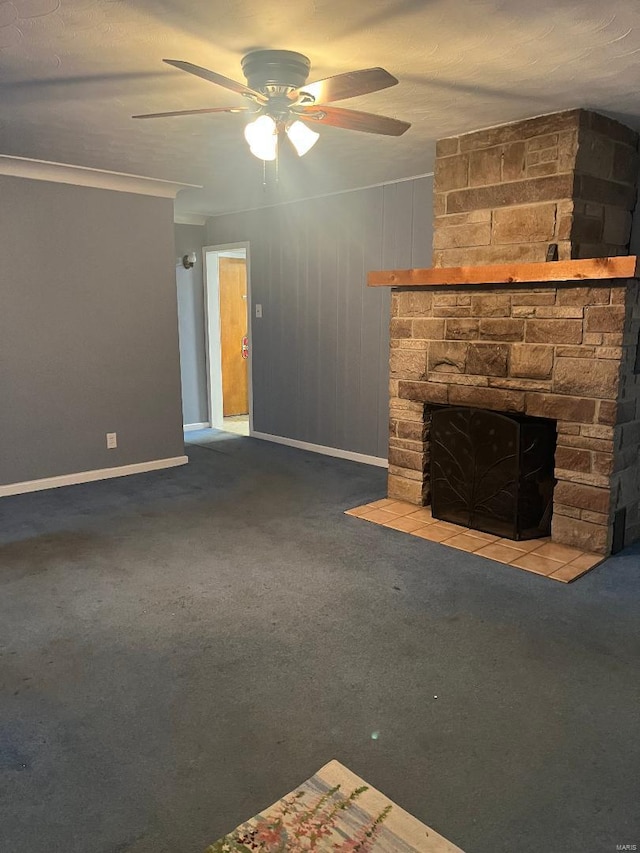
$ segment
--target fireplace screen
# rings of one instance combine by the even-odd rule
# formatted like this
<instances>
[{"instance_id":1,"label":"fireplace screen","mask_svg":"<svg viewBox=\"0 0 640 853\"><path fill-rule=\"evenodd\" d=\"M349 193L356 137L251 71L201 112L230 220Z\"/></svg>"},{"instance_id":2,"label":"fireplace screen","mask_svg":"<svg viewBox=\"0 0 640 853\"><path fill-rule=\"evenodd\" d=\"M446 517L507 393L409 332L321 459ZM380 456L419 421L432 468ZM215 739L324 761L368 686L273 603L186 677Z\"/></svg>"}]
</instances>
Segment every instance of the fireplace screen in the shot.
<instances>
[{"instance_id":1,"label":"fireplace screen","mask_svg":"<svg viewBox=\"0 0 640 853\"><path fill-rule=\"evenodd\" d=\"M549 535L551 522L556 429L553 421L468 408L445 408L433 410L431 432L431 469L432 513L435 518L516 540L534 538Z\"/></svg>"}]
</instances>

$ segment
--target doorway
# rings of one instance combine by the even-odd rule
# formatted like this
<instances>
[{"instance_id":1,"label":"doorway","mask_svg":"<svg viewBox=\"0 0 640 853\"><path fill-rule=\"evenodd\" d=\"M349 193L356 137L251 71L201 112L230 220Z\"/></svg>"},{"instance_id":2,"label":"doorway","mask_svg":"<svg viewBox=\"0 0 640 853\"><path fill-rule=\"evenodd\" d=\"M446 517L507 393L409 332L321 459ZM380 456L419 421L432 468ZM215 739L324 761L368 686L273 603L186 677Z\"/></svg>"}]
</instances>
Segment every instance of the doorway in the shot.
<instances>
[{"instance_id":1,"label":"doorway","mask_svg":"<svg viewBox=\"0 0 640 853\"><path fill-rule=\"evenodd\" d=\"M211 427L242 435L250 435L253 429L251 379L251 361L249 243L203 247L205 279L205 316L207 347L207 381Z\"/></svg>"}]
</instances>

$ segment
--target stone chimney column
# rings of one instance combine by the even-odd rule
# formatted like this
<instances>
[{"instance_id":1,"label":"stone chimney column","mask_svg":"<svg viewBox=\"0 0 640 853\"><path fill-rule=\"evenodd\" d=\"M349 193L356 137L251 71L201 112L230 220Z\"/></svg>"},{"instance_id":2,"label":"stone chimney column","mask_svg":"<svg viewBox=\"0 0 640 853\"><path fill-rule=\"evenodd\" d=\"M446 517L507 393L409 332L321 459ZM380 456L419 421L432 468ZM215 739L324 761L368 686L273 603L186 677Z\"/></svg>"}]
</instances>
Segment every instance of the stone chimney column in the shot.
<instances>
[{"instance_id":1,"label":"stone chimney column","mask_svg":"<svg viewBox=\"0 0 640 853\"><path fill-rule=\"evenodd\" d=\"M434 186L434 267L545 261L549 243L557 243L559 259L602 257L627 254L638 172L638 134L615 121L587 110L573 110L442 140L437 143Z\"/></svg>"},{"instance_id":2,"label":"stone chimney column","mask_svg":"<svg viewBox=\"0 0 640 853\"><path fill-rule=\"evenodd\" d=\"M557 438L552 536L555 541L608 554L617 529L623 529L625 542L640 538L640 354L640 289L637 280L598 280L579 286L556 283L504 286L397 288L392 295L390 381L389 496L421 505L430 503L430 413L435 405L472 407L556 420ZM556 244L559 260L627 255L639 166L637 133L611 119L580 108L438 141L435 169L433 254L435 267L462 267L546 261L550 244Z\"/></svg>"}]
</instances>

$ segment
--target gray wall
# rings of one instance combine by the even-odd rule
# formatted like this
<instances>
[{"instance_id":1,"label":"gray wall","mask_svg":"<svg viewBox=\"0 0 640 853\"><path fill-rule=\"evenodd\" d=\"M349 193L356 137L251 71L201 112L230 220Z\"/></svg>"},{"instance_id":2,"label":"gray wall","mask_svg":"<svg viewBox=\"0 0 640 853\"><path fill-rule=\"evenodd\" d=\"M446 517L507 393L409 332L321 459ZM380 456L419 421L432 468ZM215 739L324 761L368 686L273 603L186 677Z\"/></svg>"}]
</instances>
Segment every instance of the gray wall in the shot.
<instances>
[{"instance_id":1,"label":"gray wall","mask_svg":"<svg viewBox=\"0 0 640 853\"><path fill-rule=\"evenodd\" d=\"M250 240L252 302L263 305L263 319L253 319L253 368L254 430L380 457L387 456L388 426L388 335L390 294L387 288L366 288L366 274L369 270L430 265L432 236L432 178L423 178L266 209L211 218L207 226L207 244L212 245Z\"/></svg>"},{"instance_id":2,"label":"gray wall","mask_svg":"<svg viewBox=\"0 0 640 853\"><path fill-rule=\"evenodd\" d=\"M172 201L125 193L0 176L0 256L2 263L0 289L0 485L182 455L181 415ZM118 449L106 450L105 432L118 432Z\"/></svg>"},{"instance_id":3,"label":"gray wall","mask_svg":"<svg viewBox=\"0 0 640 853\"><path fill-rule=\"evenodd\" d=\"M192 251L197 252L198 260L195 266L190 270L185 269L181 264L176 267L182 394L183 420L185 424L205 423L209 421L207 394L205 347L205 324L202 247L206 244L206 234L204 226L176 224L175 232L176 260Z\"/></svg>"}]
</instances>

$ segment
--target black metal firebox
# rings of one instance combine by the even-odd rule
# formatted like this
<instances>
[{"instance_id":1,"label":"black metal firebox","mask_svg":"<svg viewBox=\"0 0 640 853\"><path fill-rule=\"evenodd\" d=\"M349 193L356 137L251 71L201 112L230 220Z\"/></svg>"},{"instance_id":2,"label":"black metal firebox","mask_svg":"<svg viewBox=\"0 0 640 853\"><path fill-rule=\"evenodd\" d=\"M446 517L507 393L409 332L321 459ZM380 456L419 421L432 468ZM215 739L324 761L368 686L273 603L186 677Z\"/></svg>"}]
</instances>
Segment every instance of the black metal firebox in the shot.
<instances>
[{"instance_id":1,"label":"black metal firebox","mask_svg":"<svg viewBox=\"0 0 640 853\"><path fill-rule=\"evenodd\" d=\"M551 522L556 438L556 425L554 421L469 408L442 408L433 410L431 426L431 470L432 514L436 518L515 540L528 539L549 535Z\"/></svg>"}]
</instances>

